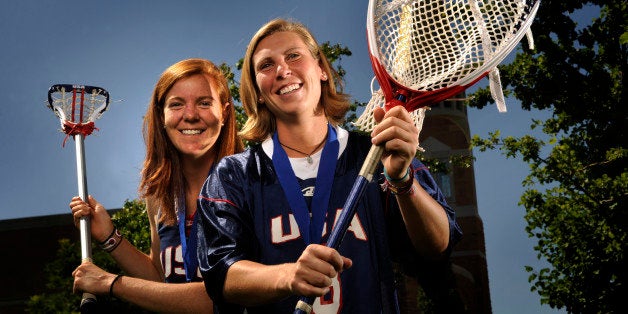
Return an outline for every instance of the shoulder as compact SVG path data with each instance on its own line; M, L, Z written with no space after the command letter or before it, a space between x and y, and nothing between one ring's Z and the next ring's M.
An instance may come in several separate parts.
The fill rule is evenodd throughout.
M158 210L157 200L155 198L151 197L146 197L148 198L144 199L144 203L147 211L149 214L156 214Z
M369 133L358 131L349 131L348 134L348 142L353 144L356 145L365 145L370 146L371 142L371 137Z
M157 200L151 197L150 197L145 200L145 206L149 221L150 225L156 225L156 224L158 220L159 210L159 206Z
M241 190L255 183L272 174L272 162L268 156L264 153L259 144L256 144L249 147L243 152L225 157L218 162L210 174L204 185L203 189L206 194L213 194L221 191L230 190Z
M227 156L220 160L216 166L213 172L219 175L228 175L232 173L241 171L246 172L251 163L256 161L256 159L259 159L259 154L263 154L259 144L255 144L244 151L233 155Z
M353 131L348 132L347 147L348 147L347 151L357 156L365 156L371 148L372 144L370 135L363 132Z

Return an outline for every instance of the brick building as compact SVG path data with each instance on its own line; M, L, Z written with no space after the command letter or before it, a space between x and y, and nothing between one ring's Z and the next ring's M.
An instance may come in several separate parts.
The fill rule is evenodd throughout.
M32 295L39 294L45 291L44 272L44 266L53 260L59 247L58 240L62 238L67 238L75 241L79 241L78 231L73 224L72 216L68 209L68 214L23 218L0 221L0 244L4 252L0 262L0 269L3 269L2 279L3 283L0 287L0 313L25 313L25 304Z
M433 174L436 180L446 196L448 202L456 211L457 221L464 233L462 240L457 244L452 255L452 270L455 276L455 284L459 295L468 313L492 313L491 307L483 226L482 220L478 212L475 184L474 170L472 166L467 168L459 167L453 167L448 174ZM445 161L451 156L471 156L470 143L470 131L467 116L466 108L461 101L446 101L433 106L427 112L420 138L420 145L426 149L425 156Z

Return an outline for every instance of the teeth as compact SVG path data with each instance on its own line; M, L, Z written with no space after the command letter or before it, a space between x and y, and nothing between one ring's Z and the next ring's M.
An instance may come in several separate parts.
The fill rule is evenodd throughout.
M283 88L279 91L281 95L288 93L299 88L299 84L292 84L294 85L290 85Z
M201 132L201 130L182 130L181 132L184 134L189 135L200 134Z

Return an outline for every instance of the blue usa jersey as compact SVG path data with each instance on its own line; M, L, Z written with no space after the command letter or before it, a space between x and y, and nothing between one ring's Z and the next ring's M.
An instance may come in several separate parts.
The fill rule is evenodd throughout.
M165 282L172 283L186 283L186 277L183 254L183 250L180 237L179 227L177 224L171 225L166 225L162 223L158 223L157 229L160 241L160 257L165 276ZM196 268L196 279L193 281L201 281L202 279L200 272Z
M230 265L241 260L249 260L268 265L296 262L306 246L284 193L275 173L272 161L259 144L242 153L224 158L216 167L204 185L199 200L199 233L198 246L199 268L203 276L207 291L214 301L220 313L240 313L242 308L228 304L224 300L222 294L226 273ZM378 182L381 178L381 164L373 181L369 183L339 250L341 254L353 260L353 266L335 278L328 295L316 299L314 306L315 313L398 313L392 268L392 261L408 264L419 260L408 237L394 196L382 191ZM325 242L343 206L371 145L370 137L347 132L340 129L346 135L337 137L347 145L338 159L322 238ZM414 160L415 177L427 192L442 205L450 220L450 246L454 244L460 235L459 227L455 224L454 212L447 204L428 171L418 160ZM247 308L247 313L292 313L299 296L293 296L268 305ZM315 180L300 181L304 191L309 191ZM410 269L419 265L407 265Z

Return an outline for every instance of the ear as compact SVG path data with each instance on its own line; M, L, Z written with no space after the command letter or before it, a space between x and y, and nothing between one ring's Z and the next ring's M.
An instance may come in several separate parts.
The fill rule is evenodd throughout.
M326 72L323 71L321 74L321 79L322 81L326 81L328 80L328 76L327 76Z
M229 112L228 110L231 105L231 103L229 102L225 103L224 102L222 109L221 121L221 125L224 125L225 116L229 114Z

